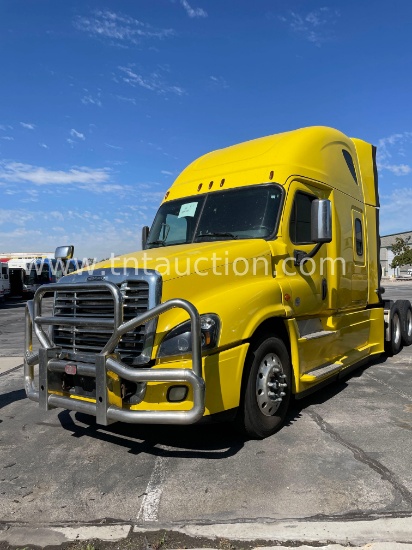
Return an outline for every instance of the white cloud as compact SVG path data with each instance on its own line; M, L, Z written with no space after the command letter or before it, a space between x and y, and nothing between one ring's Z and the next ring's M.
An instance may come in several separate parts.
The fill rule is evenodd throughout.
M85 138L84 134L79 132L74 129L71 129L70 131L70 135L74 138L76 138L84 141L85 139Z
M408 175L412 172L412 168L408 165L404 164L395 165L391 164L384 164L379 166L380 169L384 169L389 171L393 173L394 175L399 176L403 176Z
M380 223L380 231L381 235L411 230L411 218L410 213L412 210L412 191L411 187L405 187L401 188L397 187L388 194L381 194Z
M189 0L180 0L180 2L183 7L190 18L204 18L208 16L207 12L201 8L195 8L191 7L188 1Z
M173 175L173 172L172 172L165 170L161 170L161 174L168 175Z
M0 209L0 225L4 224L8 226L11 225L24 226L27 221L34 220L36 216L32 213L24 210L15 210L17 209L10 210Z
M99 194L106 193L115 193L121 196L129 196L134 194L132 189L130 186L117 184L106 184L102 185L94 183L95 184L89 185L89 184L82 186L81 185L82 189L94 192Z
M2 136L1 139L8 141L14 141L14 137L8 136Z
M211 76L210 75L210 80L213 87L217 88L221 88L225 89L229 88L229 86L226 81L223 77Z
M322 7L317 10L312 11L305 14L290 11L287 17L283 16L278 16L279 20L288 25L292 31L319 47L322 43L331 39L332 33L331 27L335 24L340 15L340 11L326 7Z
M103 37L111 39L120 43L126 43L137 44L146 39L163 39L174 35L173 29L161 29L155 28L150 25L126 15L106 10L95 10L91 16L87 17L77 17L74 21L74 25L78 30L83 31L94 37Z
M121 101L126 102L132 103L132 104L136 105L136 100L133 98L123 96L119 95L116 95L116 98Z
M15 162L0 162L0 182L19 183L31 183L35 185L65 185L70 184L85 185L92 185L103 184L109 181L110 177L108 168L95 169L87 167L74 167L67 171L61 170L50 170L46 168Z
M95 97L94 97L90 95L86 95L82 97L81 102L85 105L95 105L99 107L102 107L102 103L99 96Z
M400 152L403 157L404 153L403 148L407 143L412 141L412 132L407 132L396 133L378 140L377 151L377 159L378 163L382 163L393 157L393 154L400 154ZM397 145L398 149L396 152L393 148Z
M186 94L185 90L179 86L167 84L163 79L160 68L158 72L153 72L147 76L143 76L137 73L129 66L119 66L119 70L123 73L121 77L124 82L134 87L139 86L162 95L169 93L172 93L179 96Z
M44 143L40 142L39 145L41 147L45 149L49 149L48 145Z
M396 133L378 140L377 151L377 161L378 169L383 172L387 171L396 176L404 176L409 175L412 171L411 165L405 162L406 151L409 147L409 156L412 152L411 150L412 142L412 132L406 131L400 133Z
M118 150L122 150L123 148L120 146L113 145L108 143L105 143L105 146L112 149Z
M20 122L20 125L24 128L28 129L33 130L35 129L35 125L30 123Z

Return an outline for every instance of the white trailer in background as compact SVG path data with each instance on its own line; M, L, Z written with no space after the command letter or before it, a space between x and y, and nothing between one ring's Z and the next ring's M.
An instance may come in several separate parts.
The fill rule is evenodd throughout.
M0 253L0 261L2 264L7 261L8 273L8 281L9 295L12 296L31 297L35 290L30 281L30 266L33 260L45 258L53 258L55 253L47 252L20 252L18 253Z
M9 270L8 263L6 262L0 261L0 300L3 300L10 295L10 287Z

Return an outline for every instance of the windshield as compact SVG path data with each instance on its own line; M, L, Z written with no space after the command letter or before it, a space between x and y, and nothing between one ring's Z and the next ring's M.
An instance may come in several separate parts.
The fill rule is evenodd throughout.
M282 196L282 189L279 185L268 184L218 192L167 202L162 205L157 213L148 237L146 248L197 242L201 242L228 239L240 239L267 238L273 234L275 230Z

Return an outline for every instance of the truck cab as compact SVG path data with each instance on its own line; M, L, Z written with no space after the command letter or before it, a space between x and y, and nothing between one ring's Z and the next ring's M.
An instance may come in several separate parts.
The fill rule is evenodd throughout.
M188 166L168 190L149 231L144 230L143 249L96 265L92 271L80 271L62 278L58 285L46 285L37 291L33 304L28 304L26 354L26 392L44 408L61 407L93 413L101 424L116 422L186 424L222 417L231 418L251 437L264 438L279 429L284 421L291 396L302 397L343 375L367 359L383 352L387 335L379 276L378 194L375 148L362 140L349 138L337 130L324 127L310 127L253 140L204 155ZM41 300L46 291L55 292L53 317L41 317ZM33 326L42 345L38 356L32 350L31 331ZM33 385L32 365L40 361L40 390ZM48 335L44 329L47 324L52 328Z

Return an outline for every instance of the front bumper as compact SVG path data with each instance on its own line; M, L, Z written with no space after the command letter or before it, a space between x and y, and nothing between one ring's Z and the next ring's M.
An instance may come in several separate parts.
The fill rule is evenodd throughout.
M25 390L29 399L39 402L41 408L47 410L57 407L81 412L96 416L97 423L107 425L115 421L142 424L173 424L182 425L195 423L202 418L205 410L205 383L202 376L200 317L198 311L190 302L179 299L173 299L155 307L127 322L123 322L122 297L120 290L114 283L101 281L90 283L50 284L41 286L37 291L33 300L27 303L25 322L25 353L24 366ZM123 335L137 327L173 308L182 308L190 315L192 339L191 368L149 368L131 367L120 361L113 352ZM190 410L138 410L119 407L109 401L108 380L113 374L108 373L113 373L123 379L135 382L182 382L190 386L194 404ZM41 305L44 294L62 291L92 291L93 289L110 291L114 304L114 319L43 316ZM69 361L61 358L62 349L55 346L43 327L57 325L100 328L110 326L113 330L111 337L101 352L95 355L95 363L89 363ZM65 372L66 366L75 367L77 374L96 378L96 399L85 399L60 395L49 390L50 373ZM33 353L33 329L41 345L38 353ZM34 367L39 363L39 388L34 383Z

